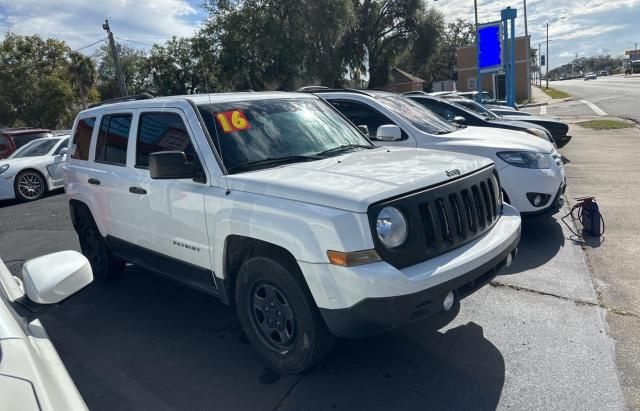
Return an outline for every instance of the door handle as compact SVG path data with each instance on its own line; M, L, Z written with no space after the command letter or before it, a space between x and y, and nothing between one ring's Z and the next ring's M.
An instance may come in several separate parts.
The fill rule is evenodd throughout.
M133 186L128 188L130 193L142 195L147 194L147 192L145 189L138 187Z
M93 178L89 178L88 181L89 184L95 185L99 185L101 184L100 180Z

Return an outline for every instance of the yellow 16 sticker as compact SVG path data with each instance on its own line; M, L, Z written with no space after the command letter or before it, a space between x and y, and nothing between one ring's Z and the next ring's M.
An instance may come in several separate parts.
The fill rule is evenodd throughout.
M217 114L216 118L221 128L223 129L224 133L228 133L245 130L251 128L249 123L243 112L236 110L231 111L223 112Z

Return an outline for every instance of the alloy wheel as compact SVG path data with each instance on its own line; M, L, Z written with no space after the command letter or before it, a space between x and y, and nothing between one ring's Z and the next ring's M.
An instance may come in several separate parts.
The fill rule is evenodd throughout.
M38 198L42 195L44 188L44 184L41 177L37 174L32 172L28 172L21 175L18 181L17 186L19 192L21 196L28 200L33 200Z

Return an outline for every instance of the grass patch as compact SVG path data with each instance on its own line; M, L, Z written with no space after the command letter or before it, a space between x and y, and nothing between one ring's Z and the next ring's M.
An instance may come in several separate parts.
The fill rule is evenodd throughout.
M548 87L550 88L541 88L541 90L554 99L561 99L571 97L571 95L567 93Z
M584 121L576 123L578 125L582 127L597 130L607 130L627 128L633 127L635 125L633 123L619 120L611 119L598 119L596 120Z

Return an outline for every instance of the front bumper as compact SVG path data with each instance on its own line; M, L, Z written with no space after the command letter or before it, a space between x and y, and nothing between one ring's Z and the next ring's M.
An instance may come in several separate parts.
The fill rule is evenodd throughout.
M507 196L509 204L519 210L521 214L529 214L542 213L554 207L554 200L557 194L560 190L564 190L565 182L565 175L563 166L559 165L554 162L551 168L547 169L531 169L508 166L498 170L503 189ZM546 203L542 204L537 207L532 204L527 197L527 193L538 193L547 194L549 199Z
M449 292L453 292L457 303L490 282L506 264L509 256L514 257L520 237L519 234L516 240L496 257L465 274L426 290L407 295L393 297L366 299L352 307L334 310L319 309L328 327L334 335L344 338L359 338L381 333L407 323L439 315L446 316L448 311L443 308L445 298ZM447 316L448 320L452 320L455 317Z
M442 303L448 291L454 291L457 301L472 293L492 279L517 247L520 236L520 217L517 210L505 204L502 216L490 231L481 237L447 253L415 265L399 270L384 261L355 267L340 267L328 264L318 264L300 263L305 278L329 329L338 337L361 337L382 332L406 323L440 314L445 314Z
M6 176L0 173L0 200L6 200L15 198L15 194L13 184L15 176Z

